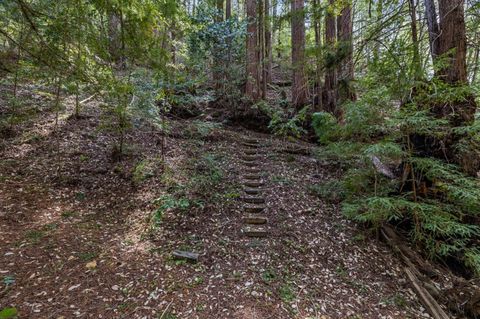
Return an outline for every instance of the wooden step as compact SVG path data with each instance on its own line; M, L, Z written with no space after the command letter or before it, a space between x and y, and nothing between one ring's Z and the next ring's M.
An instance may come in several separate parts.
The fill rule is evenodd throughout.
M245 188L244 191L246 194L251 195L256 195L261 194L263 190L259 188Z
M243 176L244 179L249 180L260 180L262 179L261 175L257 174L247 174Z
M266 208L266 206L264 205L254 205L249 204L245 205L244 209L247 214L258 214L263 212Z
M243 185L249 188L256 188L260 187L264 185L264 182L260 180L255 181L253 180L245 180L243 183Z
M248 137L243 140L247 143L253 144L257 144L259 143L258 139L252 137Z
M244 142L244 143L241 144L243 145L250 148L258 148L259 146L259 144L249 143Z
M245 174L259 174L263 171L262 170L258 168L254 168L250 167L248 169L247 167L244 171Z
M265 224L268 222L268 218L264 217L266 216L249 215L244 217L243 218L243 222L246 224L251 224L256 225Z
M241 159L247 162L250 162L259 160L259 157L255 155L242 155Z
M255 196L246 196L241 199L246 203L253 204L263 204L265 203L265 199L263 197Z
M254 167L256 167L258 164L258 162L252 161L244 161L243 164L244 165L251 168Z
M245 226L242 231L243 231L244 234L249 237L266 237L268 234L267 230L263 227L255 226Z
M243 152L247 155L257 155L258 152L257 149L247 149Z

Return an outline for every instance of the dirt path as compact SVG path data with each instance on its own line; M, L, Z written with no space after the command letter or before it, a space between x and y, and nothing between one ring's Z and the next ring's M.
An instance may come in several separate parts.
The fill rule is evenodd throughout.
M0 152L0 307L15 306L23 318L246 318L418 318L426 316L410 290L396 260L387 247L363 236L352 223L345 220L335 205L327 204L311 193L309 186L336 177L329 167L323 167L311 156L285 154L283 142L270 136L221 127L212 123L181 121L172 123L172 135L167 142L166 167L160 164L159 134L146 127L127 135L128 154L121 162L111 162L107 149L114 137L99 130L98 111L94 107L80 120L64 119L58 133L54 135L48 125L52 119L45 118L5 142ZM244 232L243 179L245 175L243 140L248 136L254 136L262 146L258 169L265 183L262 187L266 208L262 213L268 220L266 238L250 238ZM171 259L175 249L200 252L200 261L193 264Z

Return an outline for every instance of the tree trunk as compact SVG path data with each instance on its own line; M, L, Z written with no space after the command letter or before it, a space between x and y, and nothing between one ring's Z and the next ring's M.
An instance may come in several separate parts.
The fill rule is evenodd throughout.
M439 37L440 31L437 18L437 14L434 0L424 0L425 4L425 11L427 22L429 34L429 39L430 49L433 61L435 62L438 55L439 49L439 43L438 39Z
M257 24L256 20L257 16L257 8L255 0L246 0L246 10L248 23L247 28L246 58L247 66L247 72L246 90L245 88L246 95L254 101L257 101L259 97L258 86L259 88L259 65L258 56L256 51L257 47Z
M323 90L322 95L322 102L324 111L328 112L334 115L339 119L341 115L336 106L337 104L337 68L334 62L330 62L326 66L325 81ZM336 27L334 11L335 0L329 0L330 6L327 11L327 15L325 21L326 27L325 25L326 44L329 51L333 53L335 45L336 39Z
M265 34L266 36L265 29L265 13L264 9L265 9L264 5L263 0L257 0L258 8L258 45L257 52L261 66L260 75L260 83L259 92L261 92L261 99L266 100L266 90L267 86L266 79L266 57Z
M114 10L108 11L108 50L110 55L111 61L116 64L121 61L121 47L120 24L120 18L118 14Z
M292 19L292 25L291 29L292 35L292 64L293 68L292 89L292 103L296 108L300 108L306 104L307 100L307 83L304 69L305 57L305 23L304 0L292 0L292 7L291 11Z
M439 55L446 59L446 66L439 71L438 76L446 82L452 84L465 84L468 82L467 75L466 58L467 46L464 13L464 0L440 0L439 4L440 22Z
M477 77L479 66L480 60L479 62L480 52L480 47L478 44L478 32L476 35L476 39L477 46L475 49L475 54L473 62L474 67L473 65L472 79L472 83L475 83Z
M231 7L232 2L231 1L233 0L226 0L225 12L225 16L226 20L230 19L232 15L232 5Z
M340 54L342 59L339 63L338 68L338 82L340 83L339 92L339 98L341 102L348 100L355 100L356 96L352 86L352 81L354 80L353 47L352 34L353 30L352 11L351 4L347 2L342 10L340 15L337 19L337 37L339 42Z
M377 0L376 15L376 22L379 26L383 16L383 1L385 0ZM377 65L378 62L380 57L380 42L376 40L373 46L373 65Z
M420 56L419 47L418 33L417 28L417 17L416 13L415 0L409 0L409 8L411 19L411 31L413 46L412 70L412 72L416 81L420 80L422 77L422 72Z
M214 56L213 74L213 79L215 90L221 95L223 83L224 83L222 71L224 70L224 62L222 54L220 47L222 45L221 41L223 40L219 39L219 47L218 50ZM217 10L215 18L216 23L221 23L223 20L223 8L224 0L216 0L216 8Z
M438 54L433 53L434 62L441 66L436 71L435 78L453 87L468 85L466 58L467 44L464 11L464 0L439 0L439 13L440 19L438 36L433 43L435 51L438 47ZM412 139L415 150L419 153L444 159L445 158L462 166L464 171L475 175L480 167L480 161L466 151L457 148L459 142L464 138L472 138L465 134L453 132L440 139L429 136L418 135ZM433 114L439 118L447 119L452 127L458 127L472 125L475 119L476 104L473 93L460 96L448 95L441 101L433 102L428 106Z
M322 43L321 38L321 19L318 1L319 0L313 0L313 25L315 37L315 51L316 67L314 85L314 94L313 105L315 111L320 110L321 100L321 79L320 81L321 75L321 47Z
M272 74L272 29L270 13L270 0L264 0L265 2L265 11L264 9L265 15L265 48L266 70L266 83L271 83L272 79L271 72Z

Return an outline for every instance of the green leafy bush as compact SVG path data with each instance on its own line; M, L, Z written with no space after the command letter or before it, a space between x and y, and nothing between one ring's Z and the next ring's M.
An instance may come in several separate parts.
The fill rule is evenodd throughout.
M320 142L324 144L330 141L335 137L339 130L336 118L332 114L325 112L317 112L312 115L312 126Z

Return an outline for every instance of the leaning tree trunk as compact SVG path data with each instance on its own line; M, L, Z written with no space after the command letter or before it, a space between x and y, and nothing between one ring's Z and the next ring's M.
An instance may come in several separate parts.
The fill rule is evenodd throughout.
M246 10L248 22L247 31L246 56L247 66L247 74L246 87L245 91L247 96L253 100L257 101L259 97L258 86L259 88L259 62L257 52L257 32L257 6L255 0L246 0Z
M292 34L292 64L293 68L292 87L292 100L293 104L296 108L300 108L306 104L307 100L307 83L304 69L305 59L305 23L304 0L292 0L291 6L292 24L291 30Z
M326 65L325 81L323 90L322 95L322 104L324 111L328 112L334 115L338 118L341 118L341 112L337 108L337 99L338 93L337 89L338 85L337 76L337 68L334 62L329 62L331 63ZM329 50L333 52L335 46L336 40L336 29L335 18L333 8L335 4L335 0L329 0L330 7L325 20L326 44Z

